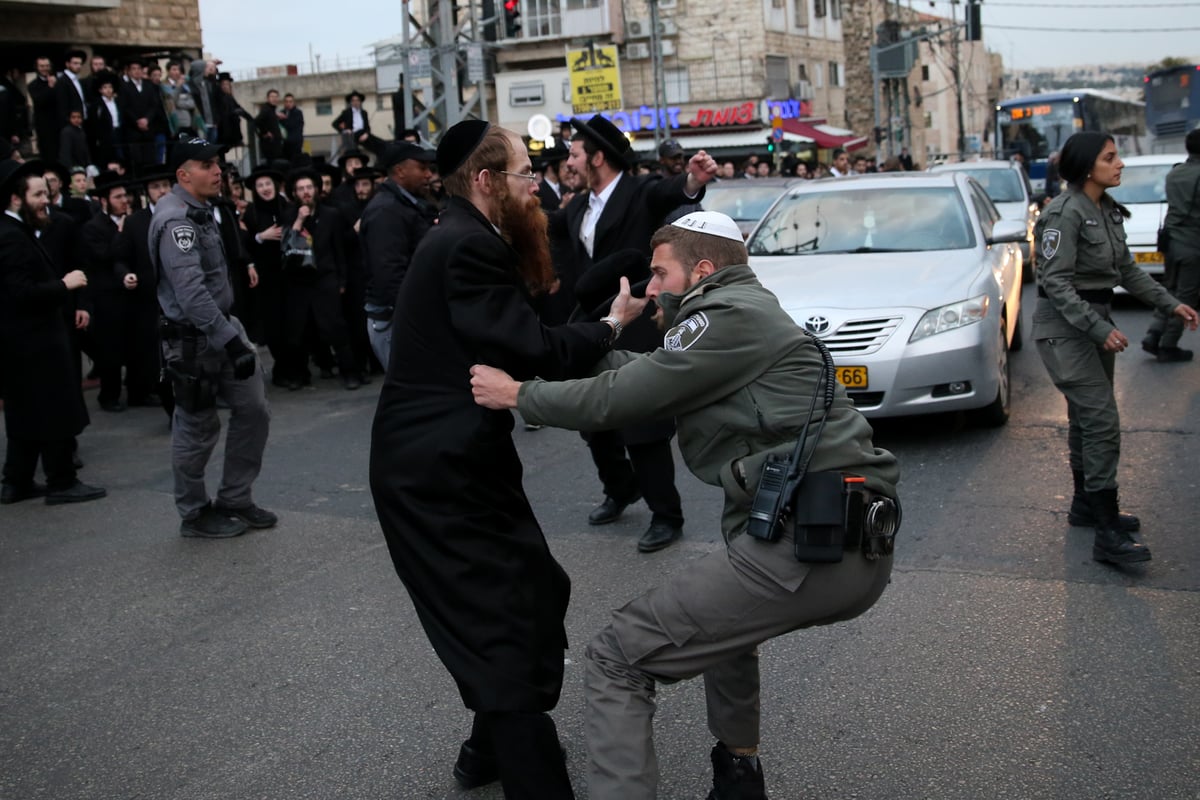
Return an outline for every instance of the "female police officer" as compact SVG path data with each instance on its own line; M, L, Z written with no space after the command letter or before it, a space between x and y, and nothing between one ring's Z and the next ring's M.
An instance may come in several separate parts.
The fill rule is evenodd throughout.
M1116 564L1150 560L1150 549L1130 536L1141 525L1135 516L1119 513L1116 476L1120 442L1119 419L1112 384L1116 353L1127 348L1129 340L1115 325L1110 314L1113 287L1119 285L1165 314L1179 316L1194 330L1198 322L1197 312L1177 300L1134 264L1127 246L1123 221L1130 213L1107 194L1106 189L1120 185L1122 164L1111 136L1095 132L1080 132L1069 137L1061 153L1060 174L1070 187L1051 202L1036 225L1041 250L1038 271L1038 299L1032 330L1040 355L1053 381L1068 401L1070 463L1075 480L1075 492L1068 519L1074 525L1094 526L1093 559Z

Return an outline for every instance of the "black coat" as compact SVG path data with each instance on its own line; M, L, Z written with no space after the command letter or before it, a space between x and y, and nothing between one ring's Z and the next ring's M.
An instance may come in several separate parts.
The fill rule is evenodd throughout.
M71 302L71 294L58 276L50 257L38 242L31 228L5 214L0 214L0 384L2 388L7 437L28 441L50 441L67 439L80 434L87 421L76 370L72 363L72 351L64 311Z
M542 208L548 212L557 211L561 206L561 196L552 188L548 182L543 181L539 184L538 191L538 195ZM566 187L559 184L559 190L566 194Z
M59 130L69 124L69 112L74 111L85 112L85 101L65 72L60 72L57 77L56 83L53 90L55 94L57 118L57 123Z
M71 125L67 125L60 129L58 162L69 168L75 166L85 166L93 163L88 142L88 136L84 130Z
M359 235L363 261L367 274L366 302L384 308L392 309L414 253L436 219L436 210L429 204L417 205L402 194L390 179L380 185L362 213Z
M167 128L165 112L160 88L147 79L143 79L140 91L131 80L118 80L119 87L117 99L120 107L120 111L124 118L122 123L129 140L152 140L156 133L164 132ZM137 119L147 119L148 130L142 132L137 125Z
M546 711L556 704L561 687L566 640L563 619L569 598L570 580L552 556L522 488L522 466L511 437L513 414L477 407L472 398L468 371L475 362L495 365L519 379L560 379L584 374L606 351L607 324L594 322L545 328L534 314L526 288L513 267L518 256L473 206L456 197L418 248L396 302L390 363L374 421L369 474L375 505L397 573L406 586L432 646L455 679L467 708L484 711Z
M58 121L58 111L56 93L45 77L37 76L27 85L34 112L33 125L38 141L38 151L42 158L55 159L58 152L58 133L61 127Z
M13 135L23 139L27 138L31 132L27 99L17 86L4 77L0 75L0 140L7 144Z
M588 254L579 237L590 192L579 192L563 210L550 215L552 239L558 251L573 254L577 277L576 290L581 300L599 291L605 298L619 292L619 279L623 274L632 285L650 278L649 259L630 270L629 260L608 258L619 252L631 249L650 255L649 241L670 211L683 204L697 202L704 196L703 188L696 198L688 198L685 192L687 174L666 178L655 175L636 177L627 174L622 176L605 205L596 226L592 257ZM652 319L653 308L648 305L646 314L628 325L616 345L618 349L650 353L662 345L662 333ZM646 443L669 438L673 432L673 422L668 420L632 426L621 431L626 444ZM590 301L583 301L581 310L586 314L592 310Z
M138 287L134 293L140 304L147 302L157 304L156 289L157 277L149 249L148 235L152 217L151 209L147 207L133 213L127 217L123 230L117 237L114 246L114 270L118 279L122 279L125 274L133 273L138 279Z
M352 108L346 107L332 123L332 127L339 132L344 131L348 132L352 131L353 121ZM360 109L363 123L363 128L354 134L355 141L364 134L370 135L370 126L367 111L364 109Z
M261 160L268 161L281 158L283 151L283 137L282 130L275 106L264 103L255 119L255 128L259 143Z
M125 126L129 122L118 102L118 126L114 127L111 112L102 100L92 106L87 125L92 151L95 155L95 162L101 166L117 159L122 154L126 136Z
M341 304L341 290L345 287L347 272L344 245L346 234L346 223L334 206L323 202L305 222L303 230L309 235L316 262L316 269L289 266L285 260L283 272L283 336L290 343L297 346L303 342L305 328L310 318L314 321L320 341L337 347L346 343L347 335ZM297 218L298 206L292 206L285 210L282 223L286 235Z

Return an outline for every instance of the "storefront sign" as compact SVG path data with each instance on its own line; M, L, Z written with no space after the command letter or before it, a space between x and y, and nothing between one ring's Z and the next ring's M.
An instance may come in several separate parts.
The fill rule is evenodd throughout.
M766 100L759 102L750 101L718 108L702 107L695 110L690 119L680 120L684 110L676 106L669 106L655 113L655 109L645 105L629 110L622 109L602 112L603 116L609 119L620 129L628 133L653 130L659 127L674 130L696 128L744 127L767 122L776 117L787 119L811 115L811 102L791 99L782 101ZM557 114L557 122L570 123L570 117L564 114Z

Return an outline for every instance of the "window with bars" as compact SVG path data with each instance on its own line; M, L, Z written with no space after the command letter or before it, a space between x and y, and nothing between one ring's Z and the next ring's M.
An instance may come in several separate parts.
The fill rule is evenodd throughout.
M832 87L840 87L844 85L842 71L840 63L836 61L831 61L828 63L829 85Z
M819 18L823 18L827 16L828 9L827 6L827 0L814 0L814 17Z
M333 114L333 102L331 97L315 98L315 105L316 115L321 116L328 116Z
M666 103L685 103L690 101L690 80L687 66L683 67L669 67L664 69L664 80L666 99Z
M795 28L805 28L808 24L808 0L793 0L793 23Z
M786 56L768 55L765 57L766 75L766 93L768 97L781 98L790 97L790 89L788 60Z

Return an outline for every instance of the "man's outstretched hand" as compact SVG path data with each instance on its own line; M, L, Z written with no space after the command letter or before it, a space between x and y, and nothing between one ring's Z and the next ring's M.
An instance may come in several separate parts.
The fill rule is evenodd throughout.
M477 364L471 367L471 383L474 399L477 404L490 409L497 410L511 409L516 407L520 383L515 381L504 371L484 365Z

